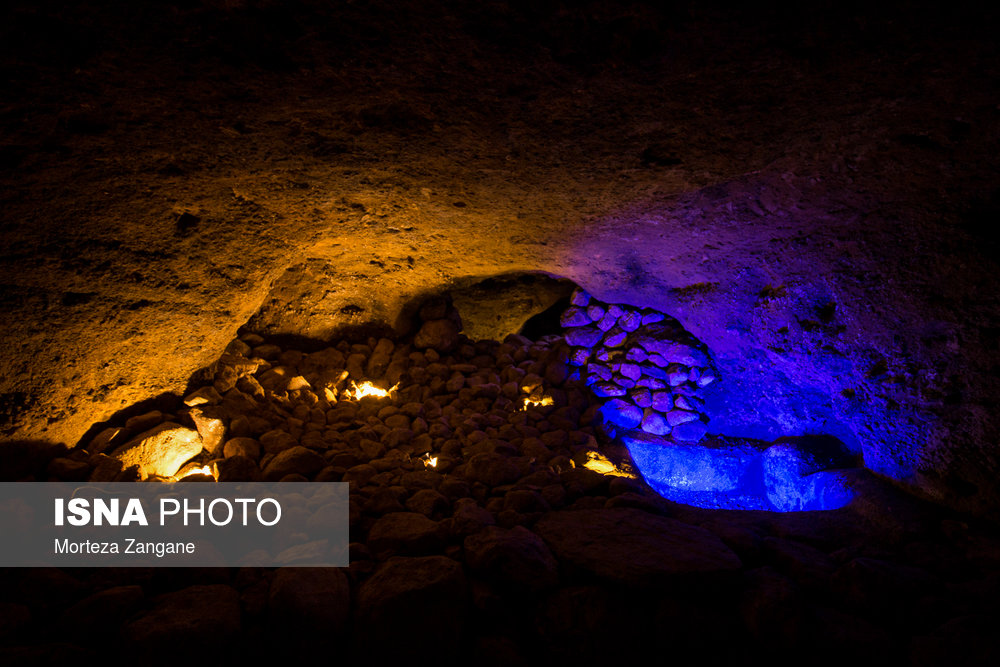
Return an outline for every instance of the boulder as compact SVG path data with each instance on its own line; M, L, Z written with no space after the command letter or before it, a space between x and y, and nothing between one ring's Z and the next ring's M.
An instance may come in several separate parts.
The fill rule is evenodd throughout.
M459 640L468 614L466 607L466 580L461 564L444 556L428 556L417 558L394 557L385 562L361 585L358 596L358 647L372 664L386 664L390 660L399 660L406 664L452 664L462 644Z
M521 526L506 529L494 526L488 526L481 531L466 538L464 544L466 560L471 571L502 586L525 592L538 592L558 585L558 565L550 550L539 536Z
M328 634L336 634L343 629L350 613L350 586L346 576L342 570L333 568L281 568L276 571L268 593L267 612L270 622L275 626L291 632L307 643Z
M219 657L225 653L241 629L241 612L238 592L228 585L196 585L174 592L163 594L154 600L152 608L125 626L122 633L127 643L139 655L159 655L169 647L203 658L208 657Z
M682 581L703 581L712 576L728 577L736 574L743 567L740 559L714 534L702 528L633 508L614 508L554 512L542 517L535 525L535 530L547 544L562 565L577 573L631 586L670 587Z
M183 464L201 452L203 448L201 437L196 431L172 422L165 422L137 436L113 452L112 457L122 461L124 467L137 466L141 477L145 479L152 475L167 477L173 476Z
M290 474L300 474L308 478L314 475L326 466L326 460L320 455L305 447L298 445L280 452L269 462L264 470L264 481L277 481Z

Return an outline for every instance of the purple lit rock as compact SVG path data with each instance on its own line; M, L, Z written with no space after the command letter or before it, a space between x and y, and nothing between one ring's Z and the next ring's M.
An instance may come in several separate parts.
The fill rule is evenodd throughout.
M670 392L655 392L652 396L652 408L663 413L669 411L674 407L673 397Z
M570 353L570 363L571 363L577 366L583 366L587 361L591 352L589 348L579 347L574 347Z
M679 410L671 410L665 415L667 420L672 427L698 419L698 414L696 413L677 409Z
M671 362L683 364L687 366L705 366L708 362L706 355L694 346L672 340L674 333L673 328L662 323L647 326L636 338L636 343L645 349L649 354L657 354Z
M618 323L621 328L627 332L632 332L638 329L642 322L642 316L638 313L634 311L625 312L619 319Z
M635 382L629 378L616 372L613 377L614 382L620 386L627 388L631 388L635 386Z
M576 327L588 325L593 321L588 315L587 311L578 307L572 307L563 312L560 318L560 324L564 327Z
M686 368L673 365L673 369L668 370L666 379L671 386L678 386L686 382L688 378L688 372Z
M656 365L657 367L664 368L668 366L670 362L669 362L661 356L657 354L648 354L647 359L650 363Z
M663 321L665 319L665 315L657 311L649 310L648 309L642 311L641 325L647 325Z
M612 399L600 407L598 411L602 419L606 422L625 429L632 429L638 426L641 422L643 418L643 411L636 406L621 399Z
M695 411L697 409L691 404L690 397L678 396L674 404L678 409L683 410Z
M647 408L653 404L653 397L645 387L636 387L629 390L628 395L632 402L639 406L641 408Z
M592 389L595 395L599 397L608 397L623 396L626 394L626 390L616 384L609 382L601 382L594 385Z
M636 382L642 375L640 367L637 364L629 363L620 364L619 372L626 377Z
M587 292L581 289L576 289L573 293L570 300L572 305L582 307L586 307L590 302L591 297Z
M713 382L717 379L715 375L710 371L706 371L697 381L698 386L703 387L707 386Z
M566 332L565 337L567 343L572 346L577 347L593 348L601 339L603 335L602 331L592 326L573 328Z
M630 361L637 362L641 362L646 360L648 355L641 348L633 347L627 350L626 359Z
M606 345L605 346L613 348L621 346L625 341L627 337L627 333L618 326L615 326L608 330L602 344Z
M678 425L672 429L672 436L678 440L689 442L696 442L702 439L707 434L707 425L703 422L699 420L693 420Z
M654 378L642 377L635 383L639 386L643 386L648 388L652 390L662 389L666 387L666 383L660 380Z
M587 372L598 377L603 380L610 380L612 376L612 369L602 364L592 363L587 365Z
M608 311L597 323L597 327L603 331L607 331L614 327L617 322L617 317Z
M648 363L644 363L640 365L642 373L644 376L656 378L665 381L669 379L668 372L659 367Z
M641 422L640 427L643 431L655 435L665 436L670 432L671 428L664 416L654 410L647 410Z
M587 309L587 315L591 320L596 322L601 320L604 316L607 310L603 306L597 303L591 303Z

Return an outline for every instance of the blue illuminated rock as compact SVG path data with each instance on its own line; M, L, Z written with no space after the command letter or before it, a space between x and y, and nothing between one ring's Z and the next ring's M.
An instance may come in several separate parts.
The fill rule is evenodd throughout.
M572 346L591 348L599 342L603 336L603 332L597 328L592 326L581 327L573 328L566 332L565 337L567 343Z
M835 474L822 472L833 469L850 467L855 464L854 457L839 440L830 436L803 436L781 438L764 452L761 460L765 487L769 501L781 511L812 509L819 504L830 503L842 496L850 497L850 492Z
M672 436L678 440L689 442L696 442L702 439L707 434L707 425L703 422L699 420L697 421L691 421L684 423L678 425L672 429Z
M761 449L745 441L729 442L713 442L698 445L675 442L671 439L634 431L622 436L622 440L647 483L662 496L670 500L703 507L742 509L769 509L764 493L759 464Z
M621 399L612 399L600 407L598 412L603 421L625 429L632 429L636 427L641 423L643 416L643 411L636 406Z
M606 310L601 304L593 303L587 307L587 314L589 318L593 321L600 321L604 317Z
M649 410L644 415L640 427L644 432L660 436L669 434L671 428L664 416L654 410Z
M692 397L682 396L678 396L675 401L674 404L678 409L682 410L695 411L696 409L691 402Z
M650 309L646 309L642 311L641 325L647 325L663 321L665 318L664 314Z
M697 413L677 409L667 412L665 416L667 421L671 426L675 426L696 420L700 417Z
M687 381L688 373L685 371L676 371L668 373L667 383L671 386L679 386Z
M847 505L856 495L851 483L851 478L846 474L851 471L831 470L817 472L803 478L792 488L786 487L779 490L769 487L767 497L777 511L803 511L836 509Z

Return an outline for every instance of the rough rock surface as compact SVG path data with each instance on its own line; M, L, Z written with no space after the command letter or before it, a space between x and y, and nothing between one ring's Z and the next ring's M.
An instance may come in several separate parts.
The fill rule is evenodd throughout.
M637 509L617 508L556 512L546 515L534 527L559 559L569 566L604 579L635 586L668 586L685 577L731 574L741 568L741 561L714 533L664 517L656 517Z
M241 628L241 614L238 592L231 586L217 584L193 586L174 592L164 594L153 600L151 609L125 625L124 634L130 643L132 650L153 655L158 663L160 658L154 655L170 647L181 648L203 656L222 656Z
M201 438L197 431L172 422L165 422L139 435L113 452L112 457L120 460L125 467L137 466L142 479L152 475L167 477L174 475L182 465L202 451L203 447Z

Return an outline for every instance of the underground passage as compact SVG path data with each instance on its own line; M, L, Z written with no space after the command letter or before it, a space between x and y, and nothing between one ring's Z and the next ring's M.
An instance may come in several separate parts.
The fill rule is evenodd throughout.
M648 663L991 665L1000 660L1000 516L998 248L991 232L1000 218L1000 99L994 11L928 3L821 3L790 9L777 3L519 2L254 0L130 3L14 2L0 23L0 196L4 212L0 253L0 483L76 489L156 488L208 528L238 514L239 504L186 501L241 484L277 485L295 501L255 522L315 524L303 489L345 489L343 566L300 567L306 548L215 567L60 565L0 568L0 662L5 665L125 663L269 664L318 659L370 664L498 665ZM67 498L56 505L57 524L135 524L135 506ZM7 516L19 506L0 488L0 542L29 539ZM179 531L148 546L194 544Z

